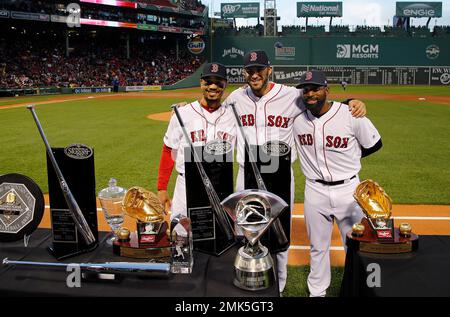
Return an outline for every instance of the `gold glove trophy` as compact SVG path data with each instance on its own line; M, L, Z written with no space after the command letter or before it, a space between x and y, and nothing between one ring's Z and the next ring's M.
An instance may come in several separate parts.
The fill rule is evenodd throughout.
M164 219L164 207L155 194L141 187L135 186L126 191L122 201L122 207L126 215L136 219L137 228L136 232L130 232L127 228L122 228L117 231L117 239L113 244L113 252L118 255L126 257L137 258L166 258L170 257L170 243L167 232L168 228L168 224Z
M354 197L357 202L362 209L365 215L361 222L354 224L352 229L347 235L348 243L352 243L361 251L373 253L404 253L413 251L418 248L418 236L411 232L411 226L407 223L402 223L399 228L394 228L394 220L391 213L392 205L392 200L378 183L369 179L361 182L355 190Z
M234 264L235 272L234 285L242 289L254 291L266 289L272 286L276 280L276 275L272 258L267 247L263 246L259 240L284 210L288 209L286 202L278 196L272 193L262 190L250 189L232 194L222 201L222 205L226 211L235 222L237 226L241 228L247 241L246 245L240 248L236 256Z

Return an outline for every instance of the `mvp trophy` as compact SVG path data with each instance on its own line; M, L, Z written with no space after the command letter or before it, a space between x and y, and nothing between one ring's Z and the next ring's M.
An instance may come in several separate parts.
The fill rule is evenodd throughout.
M411 232L411 226L407 223L400 224L399 228L394 228L394 220L391 213L392 205L392 200L379 185L379 184L369 179L361 182L355 190L354 197L362 209L365 215L361 222L354 224L352 230L347 235L347 243L360 251L372 253L405 253L417 250L418 246L418 236Z
M123 198L122 205L125 214L137 220L137 231L131 233L127 228L121 228L117 233L117 239L113 244L113 252L118 255L126 257L151 259L150 258L170 258L170 243L167 232L168 228L168 224L164 219L164 207L155 194L141 187L134 186L128 190Z
M235 273L234 285L242 289L254 291L266 289L272 286L276 279L276 274L274 268L273 261L267 247L263 246L259 240L284 210L288 209L288 204L278 196L266 191L253 189L249 189L231 195L222 202L224 208L230 216L241 229L247 241L246 245L240 248L237 255L234 263Z

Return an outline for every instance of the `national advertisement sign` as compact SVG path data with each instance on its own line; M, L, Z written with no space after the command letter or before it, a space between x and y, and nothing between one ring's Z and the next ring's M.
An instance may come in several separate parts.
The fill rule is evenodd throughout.
M260 14L260 4L257 2L253 2L249 3L221 3L221 19L232 18L259 18Z
M297 17L342 17L343 7L343 2L297 2Z
M396 2L396 16L399 17L442 17L442 2Z

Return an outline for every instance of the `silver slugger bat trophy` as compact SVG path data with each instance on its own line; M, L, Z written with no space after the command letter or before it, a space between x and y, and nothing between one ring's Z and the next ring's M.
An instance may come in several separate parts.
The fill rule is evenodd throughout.
M34 119L38 129L46 148L47 153L50 159L57 177L65 199L76 227L87 244L88 245L93 245L96 243L96 239L89 226L68 185L62 173L54 156L35 111L34 105L26 106L30 111Z
M289 208L286 202L278 196L272 193L266 191L254 189L249 189L231 195L221 202L226 211L241 229L247 241L246 245L241 247L238 252L235 259L234 266L235 272L234 285L242 289L254 291L266 289L272 286L276 280L276 275L272 258L267 247L263 246L259 240L262 236L276 220L282 212Z
M216 216L218 220L218 223L226 236L228 240L234 239L235 234L234 232L234 228L226 214L221 205L220 200L215 190L211 181L207 175L204 169L200 159L187 132L183 121L178 110L176 105L172 106L172 110L173 109L181 127L186 140L187 141L194 156L195 163L200 174L201 178L206 190L207 195Z
M245 133L243 129L242 123L239 118L239 116L235 108L235 104L231 103L230 105L232 109L239 128L241 134L244 140L245 151L248 153L249 159L256 181L258 185L258 189L263 191L267 191L266 186L260 172L256 164L256 160L253 155L253 152L250 150L248 141L246 137ZM285 233L283 228L279 219L276 219L273 228L276 234L276 238L278 239L278 243L281 245L288 243L288 240Z
M68 264L64 263L44 262L20 261L12 261L7 258L3 259L3 265L8 266L32 266L52 268L66 268L70 266L77 266L86 273L107 274L129 274L150 277L168 277L170 274L170 263L128 262L116 262L94 263L72 263Z

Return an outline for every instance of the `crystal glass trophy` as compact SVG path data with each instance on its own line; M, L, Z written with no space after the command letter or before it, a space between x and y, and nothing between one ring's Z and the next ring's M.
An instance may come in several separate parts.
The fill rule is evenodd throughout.
M179 214L173 218L171 222L171 260L172 263L171 268L172 273L191 273L193 266L193 256L192 252L193 248L193 238L191 224L191 220L185 216Z
M221 202L224 208L242 231L247 241L246 245L239 249L235 259L234 266L235 272L234 285L242 289L254 291L266 289L272 286L276 280L276 275L272 258L267 248L260 243L260 239L282 212L289 208L286 202L278 196L272 193L261 190L252 189L234 193Z
M98 195L106 221L111 228L114 236L106 241L110 246L117 238L116 232L120 229L124 221L124 212L122 206L122 200L125 195L126 191L124 188L117 186L117 179L111 178L108 183L108 187L101 190Z

